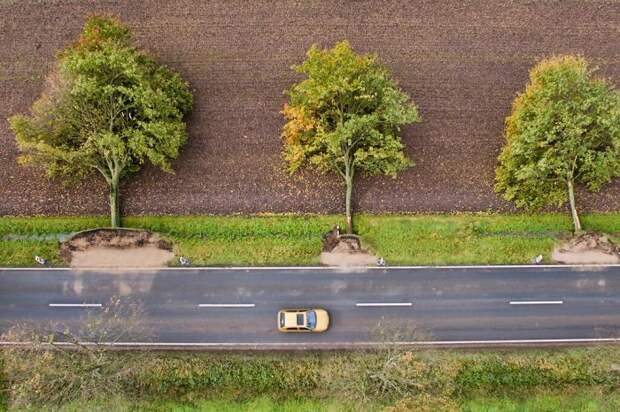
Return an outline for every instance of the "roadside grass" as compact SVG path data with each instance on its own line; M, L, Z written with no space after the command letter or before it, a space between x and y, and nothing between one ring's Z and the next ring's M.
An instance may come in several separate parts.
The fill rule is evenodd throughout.
M202 240L178 238L172 238L175 245L174 251L176 256L185 256L190 258L193 265L202 266L277 266L296 265L315 266L319 265L319 256L317 250L320 251L321 242L311 239L297 239L293 242L287 239L276 238L272 239L248 239L238 242L231 242L227 240Z
M551 252L559 237L568 235L571 223L561 215L547 215L528 217L518 215L510 216L478 215L430 216L376 216L362 215L356 220L358 232L376 254L384 257L390 265L443 265L466 264L520 264L529 263L532 257L541 253L548 262Z
M571 218L564 214L519 215L469 214L441 215L374 215L360 214L355 217L355 228L366 246L376 255L384 257L389 265L517 264L527 264L535 255L542 254L546 263L550 262L550 254L554 246L571 234ZM125 227L142 228L157 232L174 243L176 256L186 256L199 266L242 265L317 265L321 247L321 235L337 223L343 226L343 217L338 215L258 215L254 216L140 216L123 218ZM49 235L61 235L107 225L107 217L0 217L0 266L32 266L35 253L48 258L53 265L62 265L58 252L58 241L49 239ZM608 233L616 240L620 239L620 213L583 215L582 220L585 229Z
M10 400L19 399L20 403L10 405L10 410L175 411L378 411L437 410L427 408L441 404L467 411L618 410L620 375L614 368L620 361L620 347L611 345L576 348L492 350L473 351L469 350L383 350L360 352L241 353L219 352L106 352L94 358L89 352L76 357L54 349L4 349L0 354L4 362L2 388ZM70 398L56 399L57 390L71 384ZM115 388L103 387L100 382L111 377Z
M60 234L66 234L97 227L105 226L109 224L109 219L104 217L87 217L83 216L69 217L50 217L35 216L31 217L0 217L0 238L9 235L37 235Z
M569 412L616 412L620 410L620 393L616 390L603 390L597 387L592 388L562 391L553 391L546 393L531 393L526 396L514 397L507 396L499 397L488 397L465 400L461 405L461 411L466 412L552 412L558 411Z
M360 412L381 411L382 408L368 405L362 409L356 404L335 399L297 399L275 400L265 396L242 401L231 399L205 399L183 402L170 400L164 401L133 401L119 397L83 402L73 402L57 407L42 407L37 411L46 412L81 412L85 411L98 412L114 411L119 412Z
M231 399L202 399L184 402L171 400L134 401L119 397L115 397L84 402L71 402L61 406L50 407L42 406L36 410L43 412L80 412L84 411L101 412L107 411L124 412L369 412L390 410L389 408L375 404L360 404L336 399L314 399L310 398L277 400L266 395L243 401ZM615 412L620 410L620 393L612 391L607 393L599 388L584 388L573 390L532 393L524 397L517 396L489 397L462 400L459 404L459 409L464 412L554 412L558 411L569 412ZM25 407L25 412L34 409ZM432 412L443 412L438 410Z
M2 356L2 352L0 352L0 411L4 412L8 410L9 404L9 391L8 382L6 378L4 359Z
M25 267L32 266L36 264L33 259L36 255L45 257L53 266L60 266L64 265L59 256L59 245L58 241L15 240L12 241L0 240L0 266L19 267Z
M129 227L138 227L160 233L175 243L175 255L189 257L195 265L207 266L220 265L255 265L259 266L316 265L320 262L318 258L321 248L321 235L336 224L343 224L343 217L328 215L260 215L258 216L233 216L157 217L132 217L122 220Z

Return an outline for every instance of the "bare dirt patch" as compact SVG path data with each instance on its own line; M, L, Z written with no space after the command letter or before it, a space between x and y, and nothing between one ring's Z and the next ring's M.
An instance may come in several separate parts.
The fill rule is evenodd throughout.
M589 232L573 238L561 246L554 249L552 253L552 258L556 263L575 264L613 264L620 263L620 249L605 235Z
M344 267L372 266L376 266L377 258L370 254L365 252L348 253L326 252L322 252L320 256L320 263L327 266Z
M158 267L165 266L174 256L170 242L161 239L156 235L147 231L124 229L98 229L79 233L61 245L61 256L73 267Z
M320 260L321 264L329 266L349 267L364 266L375 266L378 259L362 247L358 240L345 237L333 242L333 247L329 250L324 249L320 256Z

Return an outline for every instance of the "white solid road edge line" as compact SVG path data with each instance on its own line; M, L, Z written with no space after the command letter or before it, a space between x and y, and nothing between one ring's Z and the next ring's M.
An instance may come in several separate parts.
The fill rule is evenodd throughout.
M564 303L564 301L560 300L556 301L510 301L509 304L512 305L560 305Z
M542 265L526 264L524 265L465 265L443 266L393 266L381 267L369 266L347 267L305 266L260 266L256 267L250 266L194 267L148 267L108 268L96 267L80 268L60 267L56 268L44 267L13 268L7 267L0 267L0 271L72 271L76 272L87 271L146 271L150 272L159 271L195 270L216 271L247 270L292 270L296 271L311 270L321 270L347 273L353 270L386 270L411 269L501 269L528 268L533 269L548 268L555 269L570 268L584 269L593 268L611 268L620 267L620 264L585 264L581 265L561 264L546 264Z
M411 307L413 303L411 302L403 302L399 303L356 303L356 307Z
M255 304L198 304L197 306L200 308L252 308L256 306Z
M81 345L90 346L129 347L236 347L270 347L278 346L285 347L289 346L296 347L303 345L332 347L337 345L364 346L404 345L415 346L434 346L467 345L538 344L569 343L588 343L607 342L620 343L620 337L616 338L577 338L555 339L527 339L505 340L477 340L445 341L412 341L382 342L271 342L241 342L237 343L233 342L198 342L194 343L186 342L105 342L98 343L92 342L80 342ZM0 341L0 346L24 346L33 344L31 342ZM58 346L72 346L76 344L70 342L56 342L49 345Z
M47 305L50 307L69 307L74 308L72 307L79 308L98 308L102 307L102 304L88 303L77 304L59 303L51 303Z

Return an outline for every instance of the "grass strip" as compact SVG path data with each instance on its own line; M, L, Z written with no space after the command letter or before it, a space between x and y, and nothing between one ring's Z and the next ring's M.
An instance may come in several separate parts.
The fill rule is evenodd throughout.
M461 405L462 412L538 412L542 411L587 412L615 412L620 410L620 393L616 391L607 391L595 388L583 388L563 391L554 391L530 394L526 396L516 396L488 397L477 398L464 401Z
M533 256L542 254L545 262L550 262L550 254L554 246L570 235L571 221L566 214L518 215L470 214L442 215L370 215L362 214L355 217L355 228L367 247L375 254L383 257L392 265L521 264L529 263ZM176 255L189 257L195 265L316 265L321 248L321 235L335 224L343 224L343 217L336 215L260 215L256 216L140 216L123 218L125 227L141 228L160 233L174 243ZM32 266L34 254L45 256L55 265L62 265L58 255L58 241L29 239L22 236L41 236L65 234L107 225L107 217L1 217L0 222L0 266ZM583 215L584 228L610 234L617 239L620 234L620 213Z
M618 403L619 373L614 369L620 360L620 348L616 345L565 349L521 349L497 351L471 351L401 350L358 352L238 353L175 352L106 352L93 357L89 352L79 356L54 350L5 349L1 355L4 360L4 390L12 401L19 400L13 407L40 411L42 407L71 409L71 405L83 408L89 402L97 406L88 410L280 410L316 409L317 405L333 406L335 410L344 410L353 404L358 411L379 410L394 404L395 410L423 410L434 405L455 406L470 411L515 410L569 410L576 406L595 405L607 410ZM52 403L57 390L71 384L72 389L61 404ZM542 405L560 405L559 409L535 409ZM110 383L113 388L100 385L102 381ZM107 394L112 388L114 396Z

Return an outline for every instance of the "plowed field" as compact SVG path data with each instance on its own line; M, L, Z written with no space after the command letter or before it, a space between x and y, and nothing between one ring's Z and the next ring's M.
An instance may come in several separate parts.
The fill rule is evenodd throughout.
M499 200L492 189L497 154L501 146L503 123L515 94L525 86L528 70L541 57L562 53L581 53L601 67L601 73L617 82L620 77L620 1L508 1L278 1L192 1L188 0L92 1L0 0L0 119L25 111L39 94L55 53L77 37L86 16L98 11L117 14L134 29L138 45L182 73L195 91L195 110L188 120L190 139L171 176L148 168L123 186L125 214L158 213L193 214L245 212L339 212L342 207L342 193L338 179L313 175L289 176L282 169L279 132L284 120L279 112L285 100L282 92L297 78L289 66L300 62L312 43L328 46L347 38L358 51L376 53L420 107L424 122L404 130L404 142L416 165L396 179L383 178L359 179L354 199L359 211L386 212L509 210L511 206ZM41 172L16 166L17 149L6 122L0 121L0 215L27 214L106 214L105 188L100 179L69 189L43 179ZM620 208L620 185L616 184L594 197L580 197L582 209L608 210Z

